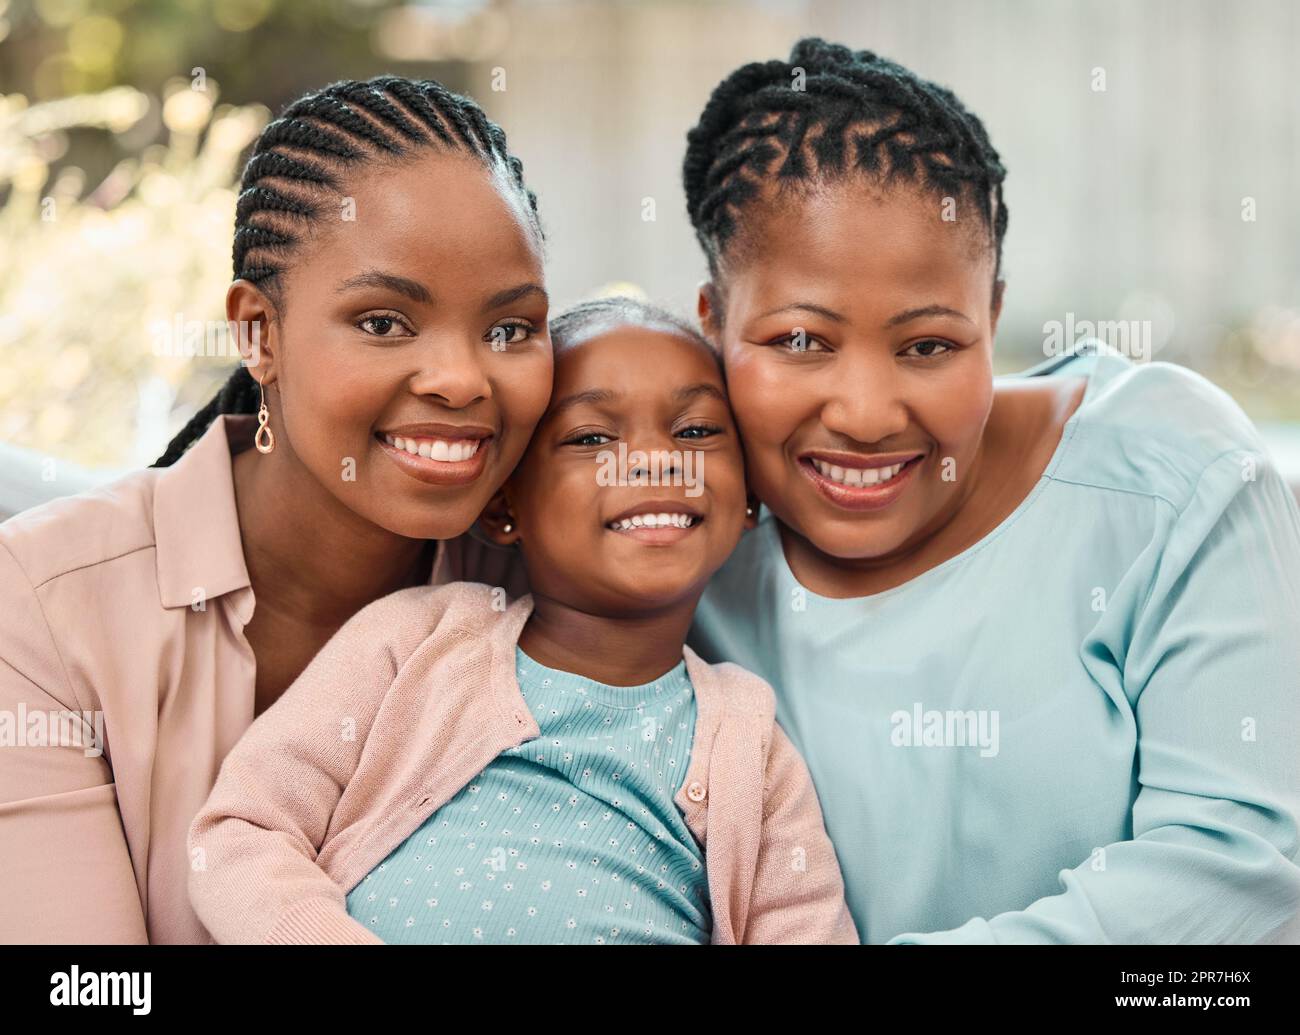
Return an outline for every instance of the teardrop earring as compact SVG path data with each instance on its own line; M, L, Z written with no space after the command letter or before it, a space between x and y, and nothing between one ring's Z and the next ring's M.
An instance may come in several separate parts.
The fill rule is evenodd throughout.
M265 403L264 386L259 379L260 401L258 416L258 426L255 438L255 445L259 452L267 454L273 451L275 442L273 433L269 427L269 411ZM267 436L264 443L262 435Z

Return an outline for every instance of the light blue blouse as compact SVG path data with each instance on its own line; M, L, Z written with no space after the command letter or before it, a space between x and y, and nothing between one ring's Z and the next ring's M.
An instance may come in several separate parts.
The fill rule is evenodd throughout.
M708 944L712 923L704 854L673 799L685 778L694 739L696 701L684 660L656 680L641 686L613 686L541 665L516 646L517 676L522 694L539 726L540 735L500 754L347 893L347 912L390 944Z
M1049 361L1017 376L1088 375L1088 387L1042 478L1014 512L977 544L903 585L862 599L827 599L801 587L785 562L774 517L767 511L707 589L688 642L709 661L732 660L763 675L777 690L777 718L809 764L844 875L850 909L865 942L1137 943L1246 942L1270 936L1300 910L1300 512L1247 417L1227 395L1195 373L1167 363L1136 364L1104 352Z

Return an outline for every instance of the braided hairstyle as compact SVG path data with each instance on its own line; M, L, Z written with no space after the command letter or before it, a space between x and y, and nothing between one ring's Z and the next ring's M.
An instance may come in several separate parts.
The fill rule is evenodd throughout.
M974 202L993 243L997 283L1008 214L1001 195L1005 170L979 119L967 111L953 93L872 52L856 51L814 37L796 42L787 61L753 62L736 70L715 88L696 126L688 133L683 175L689 217L716 281L727 246L738 235L740 211L770 188L819 183L857 172L888 188L903 182L939 197L966 197Z
M518 190L539 241L542 237L535 194L524 183L522 161L509 152L504 131L490 120L472 99L449 91L437 81L381 76L366 81L344 80L298 98L264 128L243 171L236 211L233 257L234 278L248 280L278 302L282 291L281 277L295 248L307 237L313 223L330 207L329 194L342 194L344 177L358 167L374 161L402 161L425 149L460 151L475 157ZM258 383L242 362L212 399L183 427L152 467L171 466L220 414L256 413L260 395Z

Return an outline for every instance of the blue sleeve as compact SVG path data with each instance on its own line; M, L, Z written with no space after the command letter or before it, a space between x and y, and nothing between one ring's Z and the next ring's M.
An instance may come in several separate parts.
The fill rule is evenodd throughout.
M990 918L974 918L956 929L928 934L900 933L890 944L993 943L1249 943L1273 938L1300 913L1300 867L1296 866L1300 794L1300 513L1289 490L1261 449L1233 449L1205 467L1191 499L1174 518L1143 603L1132 615L1122 677L1138 724L1138 790L1131 813L1131 839L1111 844L1058 877L1064 891Z

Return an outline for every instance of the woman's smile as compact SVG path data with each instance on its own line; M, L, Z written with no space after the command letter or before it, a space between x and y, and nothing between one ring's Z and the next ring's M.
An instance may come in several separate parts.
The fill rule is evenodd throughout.
M406 425L389 431L377 431L374 436L399 468L417 480L433 485L464 485L474 482L485 470L493 434L490 429L480 426L460 426L439 424Z
M854 510L878 510L889 506L901 496L912 482L914 471L924 462L926 454L916 452L866 455L809 451L798 457L797 466L826 500L842 508Z

